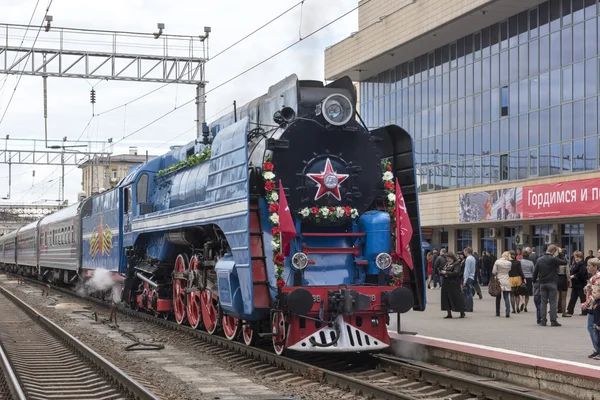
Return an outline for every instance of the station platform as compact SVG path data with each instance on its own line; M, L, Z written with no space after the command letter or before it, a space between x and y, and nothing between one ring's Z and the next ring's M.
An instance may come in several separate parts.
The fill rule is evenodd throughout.
M513 314L507 319L504 315L504 302L501 303L501 317L495 317L495 300L487 292L487 287L482 287L483 299L479 299L476 294L474 301L474 313L468 313L464 319L459 319L459 313L453 313L454 319L444 319L446 312L441 310L440 300L441 289L427 290L427 306L424 312L411 311L401 315L401 331L414 332L421 336L444 339L485 346L554 359L566 360L600 367L600 361L587 358L593 350L587 329L587 317L579 316L580 311L579 304L575 309L575 315L569 318L562 318L559 313L558 321L562 327L541 327L536 324L535 306L531 297L527 313ZM389 328L389 332L397 332L396 315L391 314Z
M536 324L535 307L531 300L527 313L513 314L508 318L495 316L495 299L487 294L487 288L482 288L483 299L475 298L474 311L461 320L456 313L453 319L444 319L446 312L440 309L440 289L427 290L427 308L425 312L410 312L401 316L401 334L397 333L396 315L390 315L389 331L392 341L391 352L397 356L419 362L430 362L453 369L526 386L537 389L546 389L574 399L594 398L600 390L600 361L586 357L593 351L586 327L587 318L578 315L568 318L558 317L562 327L541 327Z

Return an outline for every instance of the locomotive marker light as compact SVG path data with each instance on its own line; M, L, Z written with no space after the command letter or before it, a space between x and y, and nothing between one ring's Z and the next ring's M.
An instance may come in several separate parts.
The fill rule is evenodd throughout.
M378 254L375 260L376 265L379 269L384 270L390 267L392 260L391 256L387 253L382 253Z
M321 115L330 124L336 126L341 126L347 124L353 116L353 109L352 104L348 98L340 94L334 94L327 97L316 106L315 112L317 116Z
M308 258L306 254L301 252L297 252L299 253L294 254L291 261L292 264L295 269L300 270L304 269L308 264Z

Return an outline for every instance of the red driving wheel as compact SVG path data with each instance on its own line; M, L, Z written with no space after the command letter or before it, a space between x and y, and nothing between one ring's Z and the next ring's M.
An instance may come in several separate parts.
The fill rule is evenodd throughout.
M186 286L186 279L173 279L173 308L176 321L179 324L183 324L186 317L186 308L185 304L186 298L185 290ZM174 271L177 273L184 273L188 266L188 257L184 254L179 254L175 262Z
M225 335L228 340L235 340L238 335L239 331L239 319L228 315L224 315L222 319L222 323L223 329Z
M201 311L201 292L196 289L195 291L187 293L186 298L187 299L186 310L188 322L192 327L196 329L202 324ZM199 262L197 256L194 255L190 260L189 269L190 275L198 273Z
M286 328L286 322L284 314L282 312L278 312L273 315L271 327L272 327L272 331L275 335L272 337L274 350L277 355L281 355L285 352Z
M256 324L252 323L253 322L242 321L242 336L244 343L248 346L254 346L255 342L256 342L257 334Z
M209 334L213 334L216 330L218 325L218 309L219 305L218 300L218 296L214 294L211 290L207 288L201 294L201 299L202 317L204 326Z

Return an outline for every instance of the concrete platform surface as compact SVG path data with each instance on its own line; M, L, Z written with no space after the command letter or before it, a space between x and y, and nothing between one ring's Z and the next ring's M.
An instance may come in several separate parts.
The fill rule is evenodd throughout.
M527 313L513 314L507 319L501 310L501 317L495 317L495 299L488 294L486 287L482 287L483 299L474 298L474 313L467 313L467 318L459 319L456 312L453 319L443 319L447 312L441 311L440 304L441 289L427 290L427 307L425 312L411 311L401 316L401 331L415 332L422 336L444 339L460 342L514 351L513 357L518 358L520 353L552 359L565 360L600 367L600 361L586 358L593 351L587 329L587 317L576 315L570 318L559 317L557 321L564 326L558 327L541 327L536 324L535 306L531 298ZM397 332L396 315L390 315L389 331ZM575 313L580 313L578 304ZM503 302L500 310L505 308Z

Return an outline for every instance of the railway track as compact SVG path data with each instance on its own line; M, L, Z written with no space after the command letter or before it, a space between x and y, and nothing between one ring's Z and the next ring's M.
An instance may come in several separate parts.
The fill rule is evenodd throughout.
M31 399L71 399L76 400L125 399L158 400L156 396L77 339L43 316L4 288L0 286L0 337L3 378L0 393L6 397L20 400Z
M321 355L310 353L301 353L279 356L272 351L272 346L249 347L239 342L233 341L147 314L141 313L119 305L115 308L122 314L149 322L169 331L181 333L181 342L192 348L218 356L222 359L273 377L298 385L326 384L338 391L374 399L399 399L408 400L423 399L458 400L475 399L512 400L523 399L538 400L559 399L553 395L487 378L451 371L443 367L396 358L385 354L369 355ZM89 297L85 299L101 307L110 308L108 303L96 298ZM68 295L78 297L72 290L58 287L52 289ZM36 281L25 279L34 284L40 284Z

